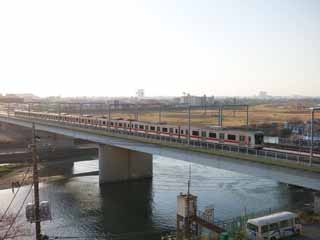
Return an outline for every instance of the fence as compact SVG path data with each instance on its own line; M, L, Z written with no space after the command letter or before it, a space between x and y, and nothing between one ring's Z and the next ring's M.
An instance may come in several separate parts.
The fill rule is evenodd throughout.
M301 211L301 209L305 210L311 208L309 207L305 207L306 209L302 208L294 208L287 206L282 206L284 207L276 208L270 208L259 211L248 213L245 208L244 215L225 220L219 220L212 216L211 221L210 220L206 215L199 211L199 216L205 216L206 221L209 221L208 220L214 224L224 229L228 232L229 236L233 237L237 234L242 230L245 230L247 222L249 219L261 217L267 215L278 212L285 211ZM299 202L300 206L304 205L303 202Z

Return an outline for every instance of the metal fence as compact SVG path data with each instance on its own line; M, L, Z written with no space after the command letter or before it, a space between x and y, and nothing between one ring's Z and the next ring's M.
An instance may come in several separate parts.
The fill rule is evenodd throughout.
M300 202L299 204L304 207L294 208L293 208L289 206L284 206L277 208L270 208L259 211L251 212L247 212L245 208L244 211L243 215L228 219L224 220L220 220L212 216L211 220L206 217L206 221L208 221L222 228L228 232L229 236L233 237L237 235L240 231L242 231L246 229L247 220L260 217L279 212L284 211L289 211L298 212L302 210L302 209L306 210L307 208L310 212L310 207L306 207L304 206L307 205ZM202 211L201 213L199 210L199 216L205 215Z

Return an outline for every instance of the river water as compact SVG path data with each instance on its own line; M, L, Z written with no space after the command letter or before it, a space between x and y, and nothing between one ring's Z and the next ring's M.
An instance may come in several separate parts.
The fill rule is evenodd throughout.
M69 163L52 164L41 170L41 175L65 175L66 179L42 183L40 187L41 200L49 200L53 217L52 221L42 223L43 232L50 236L56 236L60 239L107 239L111 234L114 239L159 239L160 232L174 231L176 222L176 197L181 192L186 192L189 168L190 163L182 161L158 156L154 156L153 166L154 175L152 180L144 180L99 186L98 176L92 176L72 177L73 174L98 170L98 160L84 161ZM267 209L294 208L312 200L312 192L305 189L291 187L275 181L223 170L207 166L191 163L192 175L191 192L198 196L198 210L209 206L215 208L215 218L222 220L227 219L241 215L245 212L253 212ZM11 189L0 190L0 211L4 210L13 196ZM24 186L20 191L11 209L16 212L28 190L30 186ZM27 223L26 228L27 234L34 234L33 226ZM19 220L22 224L25 220L23 209ZM32 202L32 193L27 201Z

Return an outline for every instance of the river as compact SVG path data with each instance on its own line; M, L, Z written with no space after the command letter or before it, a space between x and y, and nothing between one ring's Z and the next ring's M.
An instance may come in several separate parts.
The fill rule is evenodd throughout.
M161 232L174 231L176 222L176 197L181 192L186 192L190 163L182 161L158 156L154 156L153 167L154 175L152 180L142 180L116 184L110 184L99 186L98 176L92 176L72 177L72 174L98 170L98 160L51 164L41 170L41 175L53 175L62 174L67 178L51 182L40 183L40 194L41 200L50 200L53 220L42 223L42 231L49 236L56 236L60 239L108 239L108 234L115 239L159 239ZM275 181L223 170L207 166L191 163L192 174L191 181L191 192L198 196L198 209L201 210L209 206L215 208L215 218L222 220L238 216L247 212L253 212L273 208L295 208L312 200L312 192L306 189L291 187ZM10 189L0 190L0 211L4 211L13 195ZM30 186L24 186L20 191L11 209L16 212ZM25 228L29 235L34 232L32 225L27 224ZM23 223L25 219L23 209L19 221ZM27 202L33 201L31 194Z

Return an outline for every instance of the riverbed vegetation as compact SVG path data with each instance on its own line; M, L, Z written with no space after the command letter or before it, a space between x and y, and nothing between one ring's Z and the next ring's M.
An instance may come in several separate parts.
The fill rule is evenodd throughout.
M6 175L19 168L23 167L23 165L19 164L8 164L4 165L0 165L0 178Z

